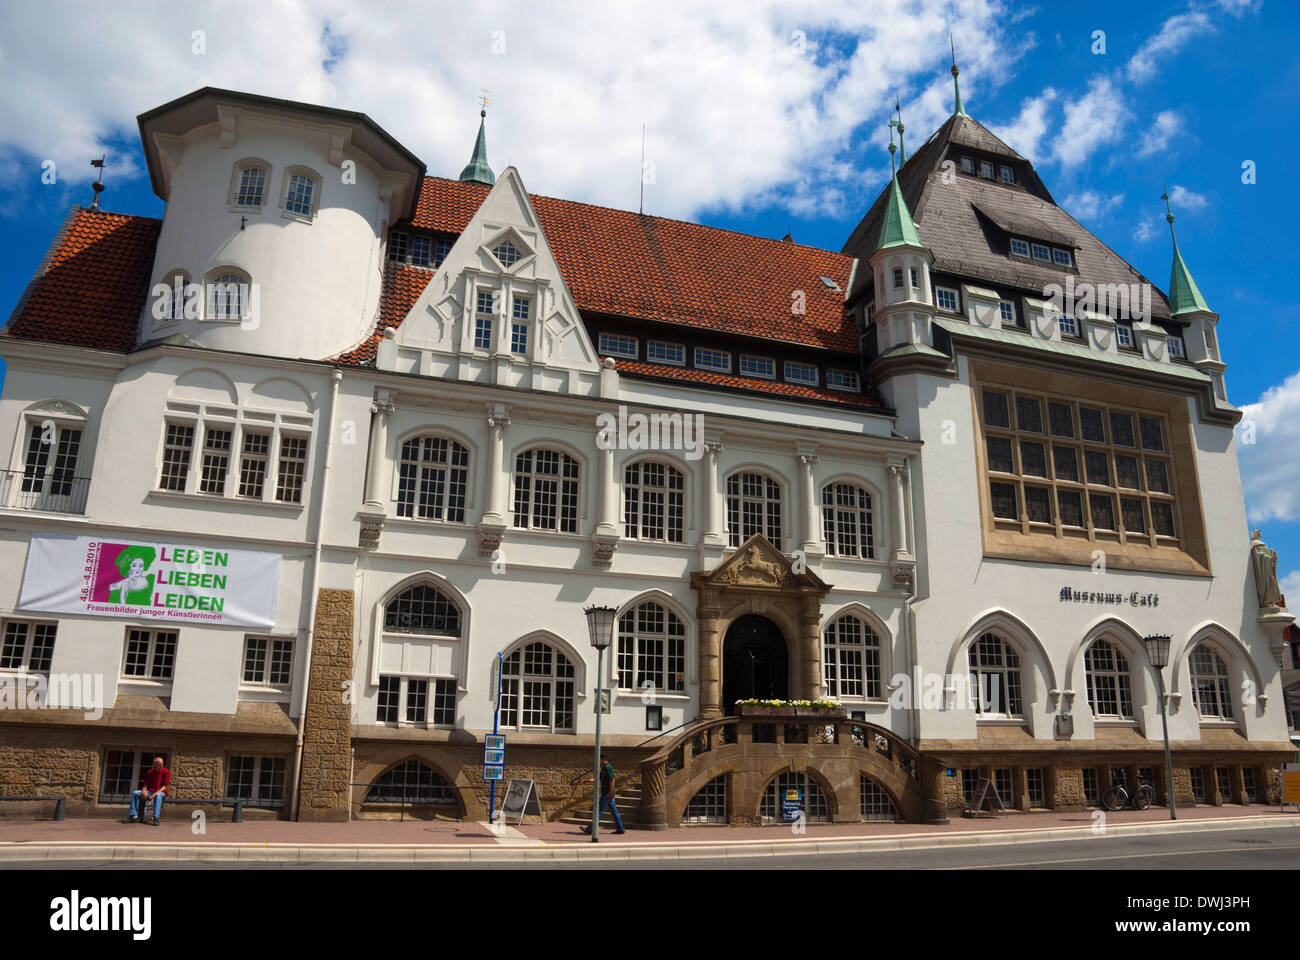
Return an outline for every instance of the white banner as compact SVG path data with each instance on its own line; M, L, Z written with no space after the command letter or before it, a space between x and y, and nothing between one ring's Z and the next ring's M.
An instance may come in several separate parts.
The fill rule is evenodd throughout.
M159 544L132 540L61 536L32 536L19 604L23 610L138 619L144 618L228 625L271 627L274 623L281 558L279 554L219 549L182 543Z

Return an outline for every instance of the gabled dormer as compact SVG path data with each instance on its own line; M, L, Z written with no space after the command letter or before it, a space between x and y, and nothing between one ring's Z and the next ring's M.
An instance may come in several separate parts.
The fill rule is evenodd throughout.
M503 172L401 324L386 332L377 355L378 368L473 382L586 395L598 394L600 371L597 357L517 169L510 167Z

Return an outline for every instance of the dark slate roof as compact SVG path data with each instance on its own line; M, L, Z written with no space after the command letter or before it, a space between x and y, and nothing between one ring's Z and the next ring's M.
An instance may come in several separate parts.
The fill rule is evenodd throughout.
M1075 273L1075 283L1112 284L1151 283L1148 279L1057 205L1029 162L970 117L953 116L910 158L899 173L899 183L923 243L933 252L935 272L1042 296L1047 284L1064 284L1067 274ZM963 154L969 148L976 158L1006 159L1017 162L1021 183L1013 186L957 172L955 183L943 184L943 160ZM1009 256L1009 234L1074 248L1076 270ZM889 189L884 190L853 232L841 252L866 260L873 251L886 206ZM1169 319L1171 307L1159 287L1152 283L1152 318ZM859 269L850 300L862 294L872 281L871 270Z

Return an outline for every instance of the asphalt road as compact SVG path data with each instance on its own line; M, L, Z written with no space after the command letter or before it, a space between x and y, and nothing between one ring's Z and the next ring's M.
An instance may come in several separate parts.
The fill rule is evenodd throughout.
M49 863L2 863L5 869L110 871L123 870L352 870L356 869L583 870L763 870L802 869L883 870L1063 869L1078 870L1294 870L1300 867L1300 827L1290 827L1125 837L1099 837L1095 839L868 853L755 856L726 859L681 859L618 861L420 864L331 862L296 864L274 861L261 864L183 861L151 862L60 861Z

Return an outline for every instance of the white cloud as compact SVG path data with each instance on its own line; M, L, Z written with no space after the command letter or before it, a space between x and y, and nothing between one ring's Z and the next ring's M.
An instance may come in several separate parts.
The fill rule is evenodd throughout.
M1300 521L1300 485L1296 476L1295 450L1300 449L1300 371L1287 378L1282 384L1269 388L1258 402L1242 407L1243 420L1237 427L1237 449L1248 513L1251 523L1273 521Z
M1060 135L1056 138L1053 156L1063 168L1070 169L1086 162L1091 155L1104 146L1117 140L1131 118L1122 93L1111 78L1103 76L1094 78L1083 96L1066 100L1064 108L1064 124Z
M1165 150L1171 138L1180 133L1183 127L1183 122L1180 116L1173 110L1166 110L1159 113L1153 120L1151 128L1144 132L1140 141L1137 156L1142 157L1148 156Z
M1078 220L1096 221L1121 204L1125 198L1123 193L1107 196L1091 190L1087 190L1068 196L1060 205Z
M1170 192L1170 202L1176 214L1181 211L1198 210L1208 206L1208 200L1202 195L1176 184Z
M949 28L961 39L963 93L968 104L1008 76L1009 26L994 0L902 0L851 6L800 0L708 5L672 0L596 5L576 0L541 5L488 2L458 6L454 21L428 3L227 3L212 0L197 4L114 3L108 15L98 2L8 4L3 11L5 46L0 64L0 167L15 161L38 180L40 159L56 159L62 182L89 179L88 159L106 151L114 163L109 176L141 175L125 165L137 139L135 115L207 84L365 112L440 175L456 176L468 158L477 122L476 96L486 86L494 102L488 118L488 156L497 171L512 161L535 192L636 209L642 123L657 182L646 189L646 210L671 217L764 201L803 209L846 181L872 193L888 154L850 149L864 135L880 142L886 106L901 92L913 149L949 115L952 90L946 67ZM195 30L204 30L206 53L192 53ZM798 30L806 37L806 53L797 50Z
M1300 569L1296 569L1280 579L1279 584L1280 591L1284 596L1293 597L1300 597Z
M1007 125L990 125L990 129L1006 143L1022 155L1036 163L1040 157L1041 142L1048 128L1048 110L1058 97L1058 92L1053 88L1048 87L1037 97L1026 98L1022 103L1020 112L1016 120Z
M1142 82L1151 78L1158 72L1158 61L1164 57L1175 53L1195 37L1213 32L1215 28L1207 13L1196 10L1190 10L1166 19L1158 32L1148 40L1130 60L1127 65L1128 78L1135 82Z
M1156 220L1146 219L1138 222L1133 235L1133 239L1139 243L1144 243L1148 242L1157 236L1159 232Z

